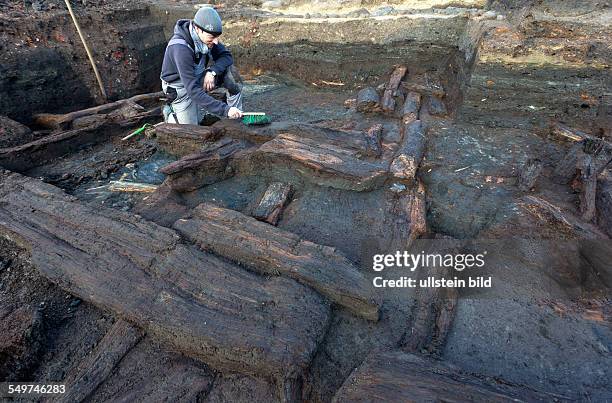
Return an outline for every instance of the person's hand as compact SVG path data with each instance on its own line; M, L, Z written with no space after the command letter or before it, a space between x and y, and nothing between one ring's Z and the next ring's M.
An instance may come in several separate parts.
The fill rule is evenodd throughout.
M239 109L235 107L231 107L228 112L228 117L231 119L238 119L242 117L243 116L243 112Z
M215 87L215 77L211 72L207 72L204 79L204 89L207 91L212 91Z

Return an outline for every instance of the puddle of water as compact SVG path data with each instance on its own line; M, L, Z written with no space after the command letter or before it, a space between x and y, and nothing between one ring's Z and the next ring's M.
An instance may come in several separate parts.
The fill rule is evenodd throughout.
M124 181L158 185L164 181L165 175L158 172L159 168L177 160L177 158L169 154L159 151L158 151L145 160L128 164L118 172L111 175L110 180L120 180Z

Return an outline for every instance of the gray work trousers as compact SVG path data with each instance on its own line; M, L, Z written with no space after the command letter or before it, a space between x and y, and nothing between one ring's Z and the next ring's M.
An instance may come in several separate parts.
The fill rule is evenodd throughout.
M168 83L162 80L162 89L165 94L169 85L177 90L177 98L171 103L171 109L167 106L164 107L164 120L168 123L174 123L198 125L208 112L199 107L189 96L184 86L180 81L172 83ZM225 88L227 95L227 104L231 107L235 107L242 110L242 84L237 80L241 80L231 65L224 74L215 78L215 88L221 87ZM175 119L175 114L178 122Z

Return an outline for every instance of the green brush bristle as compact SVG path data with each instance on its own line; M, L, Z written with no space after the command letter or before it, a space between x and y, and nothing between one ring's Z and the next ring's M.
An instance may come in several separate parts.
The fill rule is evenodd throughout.
M270 118L266 115L245 115L242 120L245 125L263 125L271 123L271 122Z

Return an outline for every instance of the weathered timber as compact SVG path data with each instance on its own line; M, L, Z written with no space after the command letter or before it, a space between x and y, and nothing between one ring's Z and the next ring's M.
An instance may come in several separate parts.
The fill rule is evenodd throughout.
M386 352L374 352L369 355L360 367L356 368L336 394L332 401L337 403L346 402L473 402L512 402L521 401L546 402L552 400L550 396L531 391L523 387L513 386L506 382L489 383L479 377L463 372L458 368L419 356L398 351L388 351Z
M581 141L590 136L585 133L571 128L567 126L557 122L555 122L550 126L550 130L552 134L560 137L566 139L573 141Z
M159 169L159 171L167 176L165 183L173 190L180 192L187 192L192 191L207 185L221 181L233 176L234 172L229 164L230 159L238 152L246 148L245 142L226 138L220 140L211 144L201 151L193 154L188 155Z
M364 155L370 157L379 157L382 153L382 143L381 145L383 130L383 124L376 124L371 127L365 131L366 146L366 150Z
M417 353L426 351L432 354L439 353L445 344L446 338L452 326L459 294L457 290L453 288L420 287L416 291L416 304L414 308L410 327L403 336L400 344L403 351ZM416 250L425 250L429 253L445 255L449 253L456 254L461 253L460 241L447 237L438 235L433 239L423 239L418 241L418 245L413 245ZM419 270L417 281L425 280L429 277L445 278L452 278L454 269L446 267L438 267L427 265Z
M109 376L120 361L140 340L143 335L140 330L123 320L118 319L108 332L90 354L81 362L73 373L69 374L65 380L67 393L61 396L55 401L62 402L80 402L90 397L97 387L103 383Z
M285 206L288 202L290 198L292 190L291 185L279 182L274 182L267 188L252 215L257 219L273 225L276 225L280 217Z
M427 233L425 187L421 181L417 180L416 185L410 188L410 190L397 194L393 193L387 203L387 209L390 214L391 220L388 227L392 235L391 248L397 250L408 250L415 240Z
M424 129L420 120L404 124L404 131L402 143L394 159L391 164L390 169L391 174L396 178L411 181L415 179L417 171L425 152L426 139Z
M589 223L583 221L570 213L562 211L560 208L545 200L538 197L529 195L523 198L524 202L522 205L523 208L540 218L541 218L541 215L536 213L533 208L543 212L555 221L564 226L578 237L586 239L608 239L608 236L602 232L595 226Z
M28 127L16 121L0 115L0 148L7 148L27 143L36 139L36 134L31 131Z
M600 228L601 228L612 238L612 176L609 171L605 171L600 177L598 181L596 202L597 218L597 222Z
M419 112L421 104L421 96L418 92L411 91L407 93L403 106L400 113L404 125L413 121L419 120Z
M69 130L76 119L82 118L88 116L102 114L108 114L121 108L127 106L132 109L139 109L138 102L149 102L160 99L164 96L163 92L155 92L157 93L142 94L126 99L94 107L65 114L40 114L34 115L34 123L45 128L52 129ZM111 115L112 120L118 116ZM122 120L128 117L122 115Z
M219 369L282 379L300 376L304 368L308 366L327 325L329 306L323 298L307 287L285 277L265 277L254 274L191 246L183 245L176 232L123 212L84 204L53 186L18 174L2 172L0 176L0 236L11 239L29 252L32 263L44 277L69 292L139 327L185 354Z
M391 75L389 81L386 85L381 102L383 112L390 114L394 113L396 103L395 98L397 90L401 81L405 75L407 71L407 67L403 66L399 66L394 69Z
M525 163L520 169L518 179L518 185L519 189L526 192L531 190L534 188L543 168L542 162L537 158L529 158Z
M580 155L584 154L584 143L581 141L572 145L561 161L557 164L553 173L553 181L559 184L568 184L575 176L577 163Z
M178 220L173 226L178 232L204 249L246 265L263 274L281 274L295 279L313 288L334 302L369 320L378 320L379 303L375 301L371 293L371 285L363 274L345 257L333 248L316 244L302 239L294 234L260 222L239 212L221 208L205 203L195 208L191 218Z
M164 151L177 156L183 156L201 151L204 147L217 140L223 135L223 131L220 127L211 126L185 125L168 123L164 123L155 127L155 135L157 143Z
M592 221L595 217L596 211L595 202L596 204L596 196L597 176L594 170L592 157L588 154L582 154L578 160L577 165L577 173L574 182L575 186L579 189L579 212L582 219L588 222Z
M592 156L593 162L593 171L595 175L599 175L602 171L612 163L612 144L602 139L596 138L589 136L573 144L563 158L557 165L553 174L553 179L556 183L563 184L567 184L575 177L577 164L583 154L587 154Z
M116 135L124 132L128 129L153 120L159 112L157 108L140 114L124 121L116 122L105 119L101 122L96 122L90 126L48 135L32 142L15 147L0 149L0 166L18 172L22 172L83 148L104 142Z
M364 146L357 149L350 147L349 141L354 141L351 136L345 136L347 144L338 144L339 137L332 141L314 136L307 137L289 133L282 133L273 140L262 145L254 154L255 160L262 162L266 165L284 163L294 167L301 175L317 184L342 189L359 191L370 190L383 183L386 177L388 163L363 161L359 159L365 150ZM361 133L360 138L361 144L366 141Z
M380 98L378 93L375 88L371 87L366 87L359 91L357 96L356 107L356 111L363 113L375 113L381 111Z

